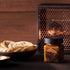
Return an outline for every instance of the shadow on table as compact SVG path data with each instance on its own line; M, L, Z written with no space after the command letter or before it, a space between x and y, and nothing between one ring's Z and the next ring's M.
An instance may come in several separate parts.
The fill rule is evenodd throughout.
M15 67L19 66L19 64L11 62L6 62L8 63L0 63L0 68L6 68Z
M13 60L10 61L15 61L24 62L44 62L44 60L43 56L39 55L36 55L34 56L29 59L22 59L24 58L17 60L19 59ZM70 59L69 56L66 55L64 61L59 63L63 64L66 63L70 63Z

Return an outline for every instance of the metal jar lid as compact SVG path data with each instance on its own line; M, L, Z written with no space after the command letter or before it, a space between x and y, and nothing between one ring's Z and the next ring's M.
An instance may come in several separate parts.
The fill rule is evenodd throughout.
M44 43L47 44L59 44L63 43L63 37L47 37L45 38L44 39Z

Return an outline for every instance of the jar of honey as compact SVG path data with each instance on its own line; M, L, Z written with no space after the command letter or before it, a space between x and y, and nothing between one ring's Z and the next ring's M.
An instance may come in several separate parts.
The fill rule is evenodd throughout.
M62 43L63 43L63 37L50 37L43 39L45 40L44 43L45 43L44 48L44 62L62 62L64 58L64 47Z

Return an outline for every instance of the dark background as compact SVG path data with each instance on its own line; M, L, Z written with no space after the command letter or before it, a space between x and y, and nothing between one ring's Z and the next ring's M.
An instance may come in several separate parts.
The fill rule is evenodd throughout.
M24 40L29 41L35 44L37 43L37 5L42 4L40 3L55 4L69 4L70 2L70 0L0 0L0 41L7 40L12 40L17 41Z

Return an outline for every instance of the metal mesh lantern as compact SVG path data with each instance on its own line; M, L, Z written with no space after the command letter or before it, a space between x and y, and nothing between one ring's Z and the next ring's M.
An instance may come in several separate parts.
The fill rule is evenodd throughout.
M63 42L64 47L65 45L64 51L65 49L65 53L68 53L66 54L70 53L70 5L39 5L38 8L38 44L40 52L44 52L41 50L43 50L44 44L44 39L47 35L47 37L54 36L63 36L64 37Z

